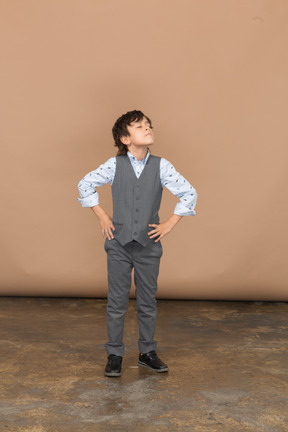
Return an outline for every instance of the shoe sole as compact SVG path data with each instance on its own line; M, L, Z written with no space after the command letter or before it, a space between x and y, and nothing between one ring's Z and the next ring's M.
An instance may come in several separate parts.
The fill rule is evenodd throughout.
M104 375L107 377L118 377L122 376L122 372L118 373L116 372L112 373L114 372L108 373L104 372Z
M141 362L142 361L138 361L138 365L144 367L145 367L155 372L159 373L168 372L169 368L168 370L168 366L167 368L157 369L151 367L146 364Z

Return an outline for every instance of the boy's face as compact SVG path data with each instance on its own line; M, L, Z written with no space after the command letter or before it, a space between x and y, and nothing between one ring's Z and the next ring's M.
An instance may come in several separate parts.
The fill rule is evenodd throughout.
M122 136L121 141L127 146L129 151L131 151L130 148L144 146L146 147L152 145L154 142L154 134L149 122L144 116L143 119L137 122L137 121L132 122L127 128L130 135L126 137Z

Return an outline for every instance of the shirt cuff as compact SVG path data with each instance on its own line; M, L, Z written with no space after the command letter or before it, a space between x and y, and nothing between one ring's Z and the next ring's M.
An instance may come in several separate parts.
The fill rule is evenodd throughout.
M97 192L95 192L95 193L87 197L83 198L77 198L77 200L81 203L82 207L93 207L99 204L99 196Z
M174 214L181 216L192 216L196 215L196 214L195 210L191 210L184 206L180 203L177 203L177 204L174 210Z

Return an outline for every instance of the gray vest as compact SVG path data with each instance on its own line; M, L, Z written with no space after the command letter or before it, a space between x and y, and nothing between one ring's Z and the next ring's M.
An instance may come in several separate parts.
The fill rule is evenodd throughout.
M112 186L113 210L113 223L115 227L114 236L123 246L130 241L135 240L144 246L156 240L148 237L147 233L154 228L148 226L148 224L159 224L159 218L158 212L160 207L163 190L160 179L160 157L150 155L143 170L138 180L136 176L128 156L120 156L116 157L116 171Z

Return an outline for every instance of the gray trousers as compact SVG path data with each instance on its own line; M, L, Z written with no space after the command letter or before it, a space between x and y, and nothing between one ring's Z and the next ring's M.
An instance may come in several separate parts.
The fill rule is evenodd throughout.
M120 356L124 356L124 350L125 346L123 342L124 322L125 315L127 311L131 286L131 272L134 267L134 280L136 289L137 315L139 330L139 338L138 342L139 352L146 353L156 349L157 344L154 340L154 335L156 323L157 310L156 301L157 281L159 270L160 259L162 255L162 247L160 242L151 242L148 246L144 247L134 240L123 246L115 239L110 240L106 239L104 247L107 253L108 287L107 316L107 320L108 340L105 346L108 355L112 354Z

